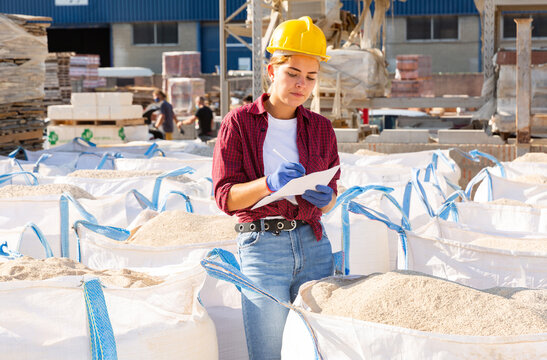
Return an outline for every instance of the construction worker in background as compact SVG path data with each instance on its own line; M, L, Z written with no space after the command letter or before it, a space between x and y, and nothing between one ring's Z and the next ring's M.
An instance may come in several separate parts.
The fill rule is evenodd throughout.
M307 190L303 195L279 200L253 210L250 208L263 198L280 189L291 180L307 174L332 168L340 163L334 129L327 118L305 109L302 105L309 97L316 83L321 61L327 61L325 35L308 17L282 22L275 30L267 50L272 54L267 70L271 85L269 91L250 104L241 106L228 113L222 122L214 150L212 175L216 202L220 209L230 215L237 215L239 222L236 226L238 250L242 272L258 286L284 302L294 302L301 284L332 275L334 271L331 245L320 220L322 215L330 210L336 202L338 171L327 186L317 185L314 190ZM249 357L256 360L280 359L282 336L288 309L261 295L242 289L242 306Z
M177 126L180 130L183 125L187 125L195 123L196 119L198 121L199 131L198 137L205 142L213 138L214 134L213 128L214 116L212 111L205 103L205 99L202 95L195 98L195 105L197 109L196 113L191 117L185 120L177 122Z
M165 93L160 90L154 90L153 95L154 101L160 105L160 113L155 122L154 125L155 128L159 129L161 125L163 131L165 140L172 140L173 136L174 124L177 119L174 113L173 108L171 104L167 102Z

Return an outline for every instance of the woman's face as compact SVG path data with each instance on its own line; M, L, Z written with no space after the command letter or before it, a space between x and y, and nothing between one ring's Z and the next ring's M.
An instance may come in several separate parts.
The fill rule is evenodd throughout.
M319 70L319 61L312 57L301 55L292 55L286 63L274 66L269 64L268 68L268 72L271 82L272 80L271 96L279 100L288 106L297 107L305 102L310 95L315 85Z

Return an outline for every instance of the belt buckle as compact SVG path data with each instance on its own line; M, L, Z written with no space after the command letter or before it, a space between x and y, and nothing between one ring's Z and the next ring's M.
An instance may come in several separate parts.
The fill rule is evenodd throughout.
M285 231L290 231L294 230L297 226L297 224L296 220L291 220L291 224L292 228Z

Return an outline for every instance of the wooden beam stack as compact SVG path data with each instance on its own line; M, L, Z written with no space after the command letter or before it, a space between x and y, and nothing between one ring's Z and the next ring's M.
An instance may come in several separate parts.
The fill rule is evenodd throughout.
M5 155L20 145L29 150L37 150L42 148L44 127L44 121L46 109L43 102L45 80L45 62L47 55L47 43L46 30L52 19L47 17L38 17L19 15L0 14L0 65L0 129L0 154ZM56 85L49 81L47 85Z

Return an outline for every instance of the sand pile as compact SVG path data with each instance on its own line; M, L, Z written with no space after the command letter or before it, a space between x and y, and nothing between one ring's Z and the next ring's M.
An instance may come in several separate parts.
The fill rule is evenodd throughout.
M451 334L483 336L503 336L542 333L547 331L547 318L545 310L547 290L529 290L520 297L516 292L509 297L496 295L416 272L399 271L361 277L357 279L327 278L301 291L304 300L314 312L329 315L340 316L424 331ZM503 289L496 292L502 293Z
M40 260L25 256L21 258L4 262L0 262L0 282L14 281L19 280L43 280L61 276L88 275L93 275L99 277L104 284L117 287L130 288L139 288L151 286L163 283L162 279L142 273L133 271L127 269L117 270L93 270L78 262L65 258L51 258Z
M531 152L516 158L513 162L532 162L543 163L547 163L547 153L537 152L539 153L533 153Z
M107 179L115 179L137 177L141 177L152 176L156 177L164 173L166 171L158 170L139 171L131 170L77 170L67 175L67 176L72 177L86 178ZM168 178L181 182L189 182L193 180L184 175L180 175L175 177L170 177Z
M521 176L514 179L514 181L516 181L533 184L547 184L547 177L537 174L529 174L527 175Z
M29 196L52 195L60 195L66 192L70 193L74 198L78 199L82 198L89 199L94 199L96 198L78 186L67 184L47 184L45 185L38 185L34 186L30 185L7 185L0 188L0 198L12 198Z
M145 223L127 241L127 243L150 246L172 246L190 244L215 242L235 239L237 235L234 227L237 222L237 218L220 215L200 215L189 213L179 210L174 210L161 213Z

